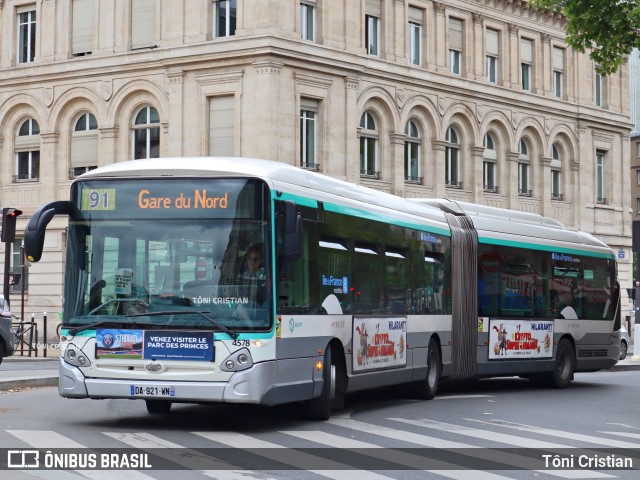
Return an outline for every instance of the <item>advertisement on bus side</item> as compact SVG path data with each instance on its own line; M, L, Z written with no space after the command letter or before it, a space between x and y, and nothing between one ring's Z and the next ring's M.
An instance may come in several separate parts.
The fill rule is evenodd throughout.
M554 325L553 321L519 320L490 320L489 329L489 359L532 358L551 358L553 354L553 335Z
M406 317L395 317L393 318L354 318L353 325L353 371L358 372L383 368L406 366L406 345L407 323Z

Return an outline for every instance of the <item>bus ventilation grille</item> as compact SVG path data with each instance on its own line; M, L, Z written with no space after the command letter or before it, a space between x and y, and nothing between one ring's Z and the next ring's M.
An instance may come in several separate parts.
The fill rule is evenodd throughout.
M578 352L578 356L581 357L585 358L602 357L607 357L608 354L607 349L580 349Z

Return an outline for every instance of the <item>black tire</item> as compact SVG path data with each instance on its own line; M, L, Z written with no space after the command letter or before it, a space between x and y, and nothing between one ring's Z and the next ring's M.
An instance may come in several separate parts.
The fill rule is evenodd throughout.
M621 343L621 349L620 360L624 360L625 359L627 355L628 347L627 342L624 340L622 340Z
M336 367L333 361L331 348L327 347L324 354L323 385L322 392L319 396L308 401L308 415L310 419L317 420L328 420L331 415L332 400L335 396L336 388Z
M433 399L436 395L438 391L442 368L441 356L438 342L432 337L429 342L427 356L427 376L425 380L413 383L412 388L415 397L420 399L429 400Z
M153 414L168 414L170 411L173 402L161 400L145 400L148 413Z
M0 364L1 364L5 355L5 352L6 350L2 341L1 339L0 341Z
M568 339L561 339L556 350L556 356L553 371L547 374L546 377L547 382L550 387L560 389L566 388L573 379L576 361L574 348Z

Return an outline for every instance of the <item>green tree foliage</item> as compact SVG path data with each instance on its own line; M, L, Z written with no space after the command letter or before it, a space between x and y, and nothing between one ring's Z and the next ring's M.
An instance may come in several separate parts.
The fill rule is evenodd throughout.
M640 48L640 6L638 1L612 0L531 0L532 5L541 8L560 12L568 19L566 43L582 53L589 51L589 55L597 64L596 70L603 75L614 73L635 47Z

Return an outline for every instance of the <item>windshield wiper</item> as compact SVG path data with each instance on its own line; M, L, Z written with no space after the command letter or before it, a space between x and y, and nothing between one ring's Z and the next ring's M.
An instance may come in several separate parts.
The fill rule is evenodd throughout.
M121 325L123 324L137 326L137 322L132 321L106 320L100 321L85 325L76 327L71 327L67 328L69 335L74 336L78 333L87 330L91 330L100 327L108 325Z
M126 315L127 318L132 317L157 316L172 315L199 314L213 325L223 332L227 334L235 340L236 340L239 334L236 332L230 329L210 316L211 312L203 311L192 311L178 310L176 311L168 311L146 312L139 313L128 315Z

